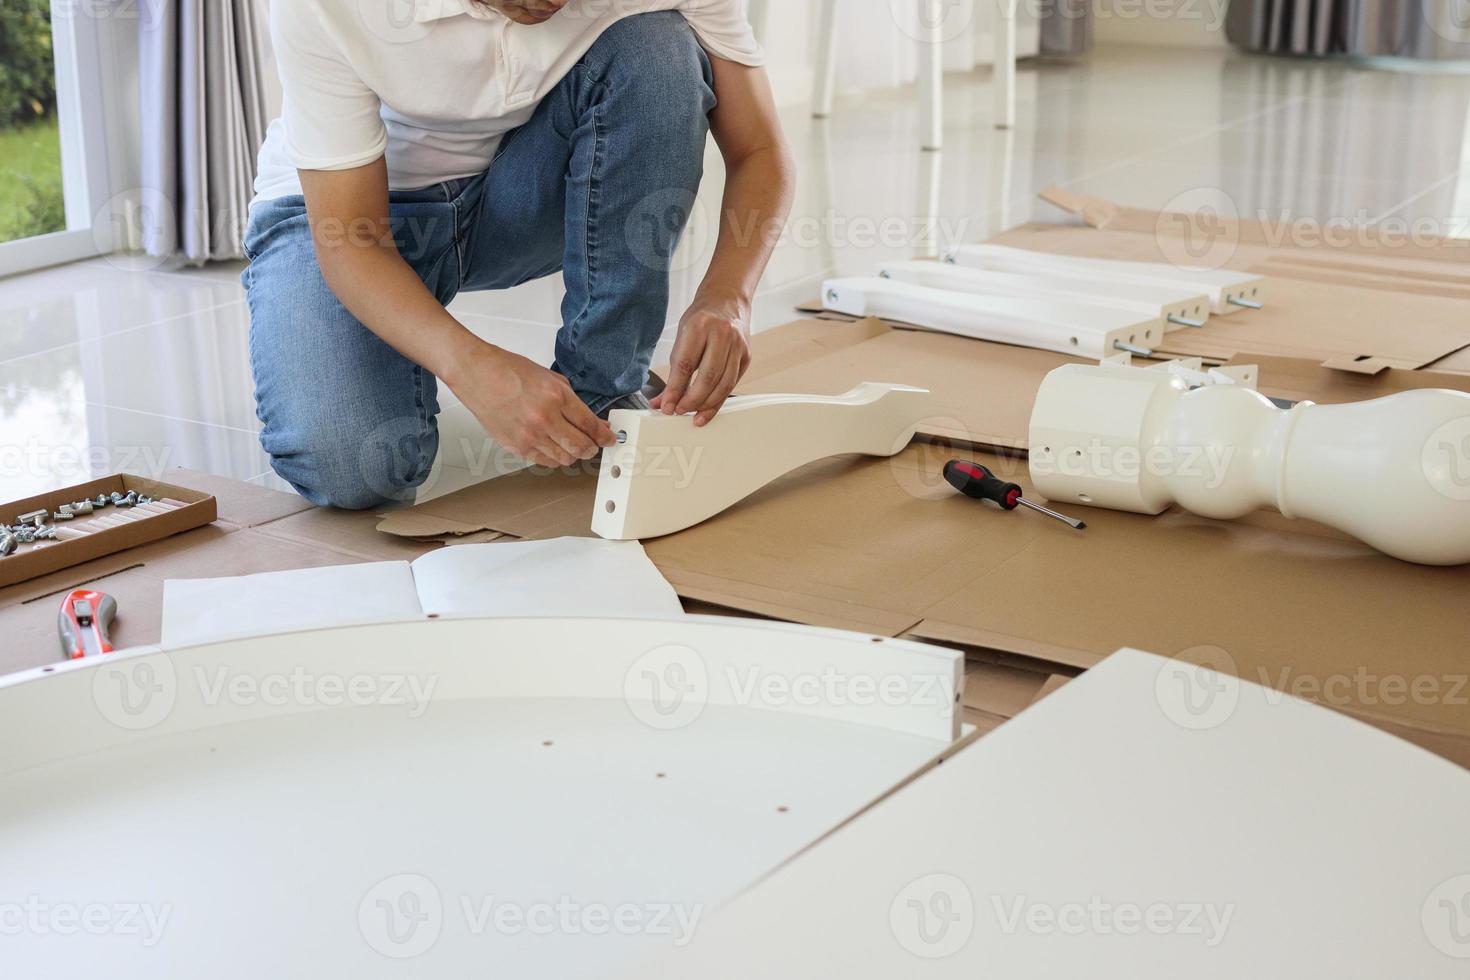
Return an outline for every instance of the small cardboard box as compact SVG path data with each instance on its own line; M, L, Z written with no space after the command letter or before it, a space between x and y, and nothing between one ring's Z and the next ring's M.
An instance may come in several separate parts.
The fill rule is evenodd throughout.
M185 506L116 527L96 530L84 537L22 547L16 553L0 559L0 587L11 585L212 523L217 517L216 499L209 494L144 478L124 474L105 477L1 505L0 520L9 526L17 523L19 515L44 509L51 515L63 505L116 492L127 493L131 491L157 499L168 498L182 502Z

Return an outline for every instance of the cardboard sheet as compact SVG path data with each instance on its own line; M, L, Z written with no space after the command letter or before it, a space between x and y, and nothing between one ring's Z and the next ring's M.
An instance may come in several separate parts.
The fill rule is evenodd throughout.
M1470 376L1432 370L1410 370L1391 368L1375 374L1368 375L1332 369L1308 360L1250 355L1242 355L1228 363L1237 365L1252 364L1259 367L1259 390L1266 395L1295 402L1308 400L1321 404L1340 404L1376 399L1411 390L1439 388L1470 392Z
M1173 511L1154 517L1069 505L1060 508L1090 523L1082 533L1028 512L1006 513L956 494L939 475L952 450L918 442L889 461L840 456L799 469L701 526L645 544L649 556L681 596L786 620L1003 651L1074 668L1088 668L1119 646L1136 645L1192 661L1225 653L1243 677L1347 711L1470 763L1470 660L1463 640L1470 632L1470 567L1433 568L1396 561L1332 529L1264 511L1230 523ZM456 507L533 497L552 502L519 515L500 508L499 531L536 536L549 509L582 520L593 500L595 476L571 474L554 477L513 476L464 492ZM1020 458L989 457L984 460L1006 479L1030 486Z

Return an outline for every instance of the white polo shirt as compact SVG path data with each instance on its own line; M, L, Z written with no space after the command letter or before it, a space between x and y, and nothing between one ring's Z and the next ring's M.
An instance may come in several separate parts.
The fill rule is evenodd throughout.
M271 124L260 154L255 201L302 193L297 169L330 170L357 168L386 155L391 190L417 190L447 180L477 175L487 169L504 134L529 120L538 104L583 57L603 31L623 17L649 11L680 10L703 46L713 55L751 66L762 64L763 54L744 15L742 0L573 0L549 21L539 25L518 25L498 12L468 0L272 0L271 32L284 92L283 115Z

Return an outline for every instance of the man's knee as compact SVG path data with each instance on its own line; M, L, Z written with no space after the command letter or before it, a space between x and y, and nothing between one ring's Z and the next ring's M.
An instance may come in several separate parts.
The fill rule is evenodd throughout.
M709 60L688 23L678 11L659 11L623 17L605 31L589 54L602 70L601 74L619 73L621 86L645 97L668 118L686 109L704 117L713 106L712 77Z
M287 437L274 436L269 427L262 434L262 444L270 455L274 471L314 505L349 510L365 510L413 500L417 489L428 479L438 448L438 433L434 421L411 417L364 425L328 418L315 419Z

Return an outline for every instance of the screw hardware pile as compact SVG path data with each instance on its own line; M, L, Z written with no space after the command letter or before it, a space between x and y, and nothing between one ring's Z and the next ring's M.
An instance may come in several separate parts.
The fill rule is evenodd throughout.
M0 524L0 559L16 554L22 546L36 546L44 542L69 540L130 521L158 515L185 505L166 498L161 500L133 491L116 491L61 506L53 512L46 508L19 515L14 525ZM114 508L114 514L100 513L108 508ZM74 525L78 518L86 519Z

